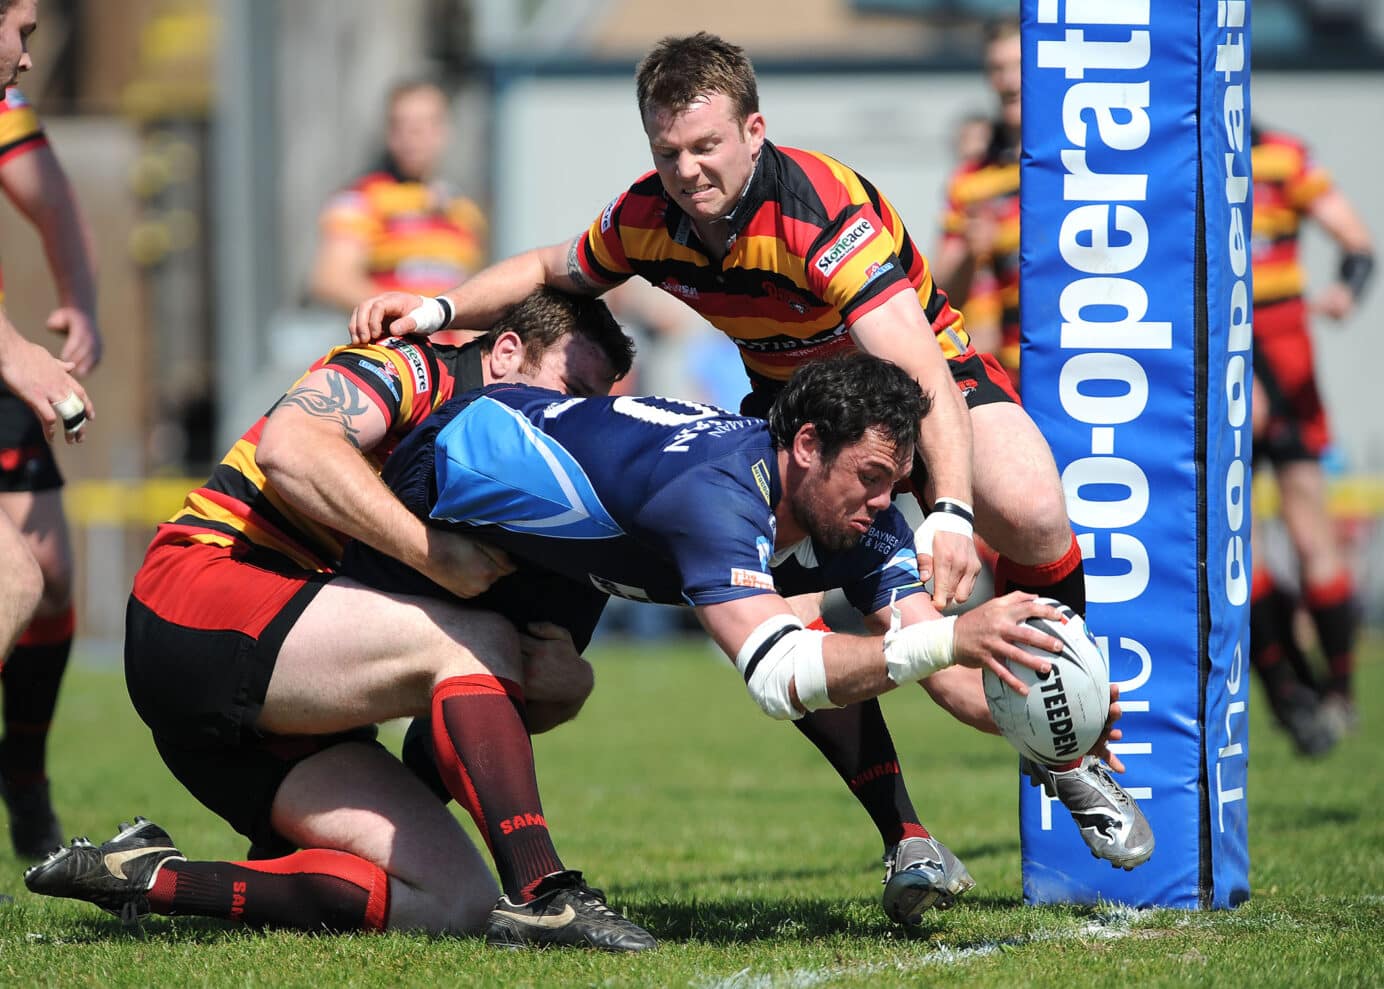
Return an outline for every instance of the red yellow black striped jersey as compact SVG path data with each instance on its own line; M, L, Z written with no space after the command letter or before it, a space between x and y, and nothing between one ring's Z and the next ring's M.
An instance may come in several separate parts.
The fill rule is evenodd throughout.
M342 535L303 515L279 495L255 461L256 448L267 419L268 412L239 438L204 485L190 492L180 510L160 526L153 544L197 542L229 547L264 561L266 566L329 572L338 564L344 543ZM378 471L399 441L457 390L482 384L477 348L439 348L416 338L397 338L370 345L351 345L335 348L315 363L307 374L325 366L347 377L381 410L388 425L385 440L363 455Z
M324 236L348 237L367 246L368 276L379 292L397 290L433 297L458 285L484 264L486 223L480 207L440 182L426 183L408 180L388 169L368 173L328 202L320 222Z
M803 362L854 347L848 328L855 321L901 291L915 292L946 356L958 356L971 350L961 317L934 284L924 255L916 248L895 208L872 184L845 165L820 153L776 146L766 140L745 193L731 215L727 254L720 263L712 259L696 234L690 217L666 196L656 172L647 173L605 208L584 237L578 257L585 275L598 284L613 285L637 274L684 302L736 342L747 370L754 376L782 382Z
M1305 145L1291 135L1251 128L1251 164L1253 181L1252 261L1254 302L1261 305L1298 299L1304 290L1304 275L1299 258L1299 236L1302 219L1316 199L1332 188L1331 176L1313 161Z
M6 89L0 102L0 165L48 143L41 123L35 111L29 106L22 93L16 86ZM4 302L3 283L0 280L0 302Z
M1001 329L1001 349L997 355L1006 368L1015 369L1019 363L1020 327L1019 296L1020 222L1020 166L1017 152L1005 134L1003 126L997 123L993 129L994 136L984 155L959 165L949 181L947 208L943 222L943 238L963 239L971 217L980 212L987 213L996 226L994 247L989 257L976 259L977 275L986 270L993 273L992 282L978 276L961 310L970 316L973 309L998 310Z

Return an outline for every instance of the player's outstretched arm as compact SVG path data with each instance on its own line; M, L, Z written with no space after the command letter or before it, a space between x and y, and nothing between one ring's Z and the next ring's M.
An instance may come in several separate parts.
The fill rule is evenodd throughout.
M479 272L464 283L434 300L407 293L391 292L374 296L357 305L349 319L350 338L357 343L365 343L391 336L401 336L413 333L429 333L448 328L487 330L511 307L544 285L571 292L595 295L610 287L596 285L583 275L575 259L574 246L580 238L531 250L501 261Z
M1027 617L1059 617L1055 609L1037 603L1035 595L1016 592L969 612L966 617L981 612L957 632L958 618L941 618L929 607L926 594L916 594L899 602L897 624L888 608L872 617L877 628L882 620L891 630L883 635L861 636L819 632L804 628L784 599L776 594L765 594L697 608L698 619L740 671L752 696L766 713L781 719L795 718L808 710L843 706L876 697L900 685L919 680L959 663L974 667L988 666L1015 689L1026 693L1024 686L1001 661L1006 658L1043 672L1050 664L1020 647L1023 642L1056 653L1062 648L1057 639L1023 623ZM906 621L927 614L927 620Z
M503 553L455 533L429 527L396 498L361 454L381 443L388 429L384 414L349 377L325 367L309 374L282 399L267 420L256 450L256 463L280 495L317 521L405 563L460 597L474 597L514 568Z
M920 423L919 449L929 469L934 497L951 499L965 506L973 506L971 420L963 398L956 387L933 330L914 293L902 291L852 323L851 332L862 350L894 363L908 371L933 398L932 412ZM933 530L931 547L918 546L921 578L934 580L933 603L939 610L954 602L965 602L972 591L981 565L968 526L965 532L944 527Z

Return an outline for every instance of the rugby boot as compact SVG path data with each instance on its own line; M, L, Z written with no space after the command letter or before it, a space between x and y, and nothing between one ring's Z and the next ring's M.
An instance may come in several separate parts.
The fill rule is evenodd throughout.
M1021 759L1021 768L1028 776L1032 785L1042 785L1048 795L1057 799L1068 809L1093 856L1108 861L1115 867L1131 870L1146 861L1153 853L1155 842L1152 830L1136 801L1112 778L1108 770L1096 757L1087 755L1076 768L1061 771L1027 759Z
M502 894L488 920L486 938L492 946L515 949L557 946L586 947L615 952L635 952L656 948L657 942L651 935L606 905L604 893L585 884L579 871L568 870L548 875L539 883L534 900L517 904Z
M16 857L37 859L62 846L64 838L51 805L48 781L22 787L13 787L0 782L0 795L8 808L10 836Z
M1319 700L1315 692L1308 687L1298 684L1292 684L1290 689L1281 696L1271 691L1269 697L1270 708L1279 724L1289 735L1300 754L1309 757L1319 757L1329 752L1339 740L1341 734L1329 718L1325 709L1325 702Z
M1321 699L1318 712L1320 720L1330 733L1334 741L1357 732L1359 724L1359 715L1354 701L1344 693L1329 692Z
M945 845L933 838L914 837L905 839L886 851L884 858L886 868L882 900L885 913L891 920L906 926L916 926L927 909L947 910L952 907L958 897L974 887L975 883L965 866Z
M124 824L115 836L97 847L84 837L74 838L68 846L57 849L41 862L24 871L24 880L28 890L42 895L85 900L118 917L127 925L137 922L150 912L146 894L152 886L158 868L168 860L184 858L163 828L144 818L136 817L133 824Z

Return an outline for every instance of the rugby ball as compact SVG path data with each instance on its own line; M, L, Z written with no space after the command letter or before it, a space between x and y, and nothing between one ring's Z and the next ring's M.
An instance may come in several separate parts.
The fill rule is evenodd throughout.
M1060 621L1032 618L1027 623L1062 640L1063 651L1059 656L1033 647L1024 646L1026 651L1050 661L1052 670L1043 678L1033 669L1008 661L1008 668L1028 687L1027 697L1019 695L988 668L983 670L984 690L990 713L1006 739L1025 757L1050 765L1067 764L1088 752L1100 737L1108 713L1110 685L1109 665L1081 617L1065 605L1050 599L1041 599L1063 613Z

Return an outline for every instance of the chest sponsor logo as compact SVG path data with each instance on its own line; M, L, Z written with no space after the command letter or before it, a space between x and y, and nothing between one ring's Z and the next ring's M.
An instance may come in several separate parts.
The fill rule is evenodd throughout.
M875 229L868 219L862 217L844 231L840 236L816 261L815 265L821 274L829 276L844 261L875 234Z
M730 572L730 581L732 586L771 590L776 589L771 575L762 572L739 568L732 568Z
M658 287L668 293L684 299L696 299L700 298L700 292L696 287L683 284L675 279L669 278L660 283Z
M767 297L781 303L800 315L807 313L809 307L807 302L800 296L780 286L765 280L761 285L761 289Z

